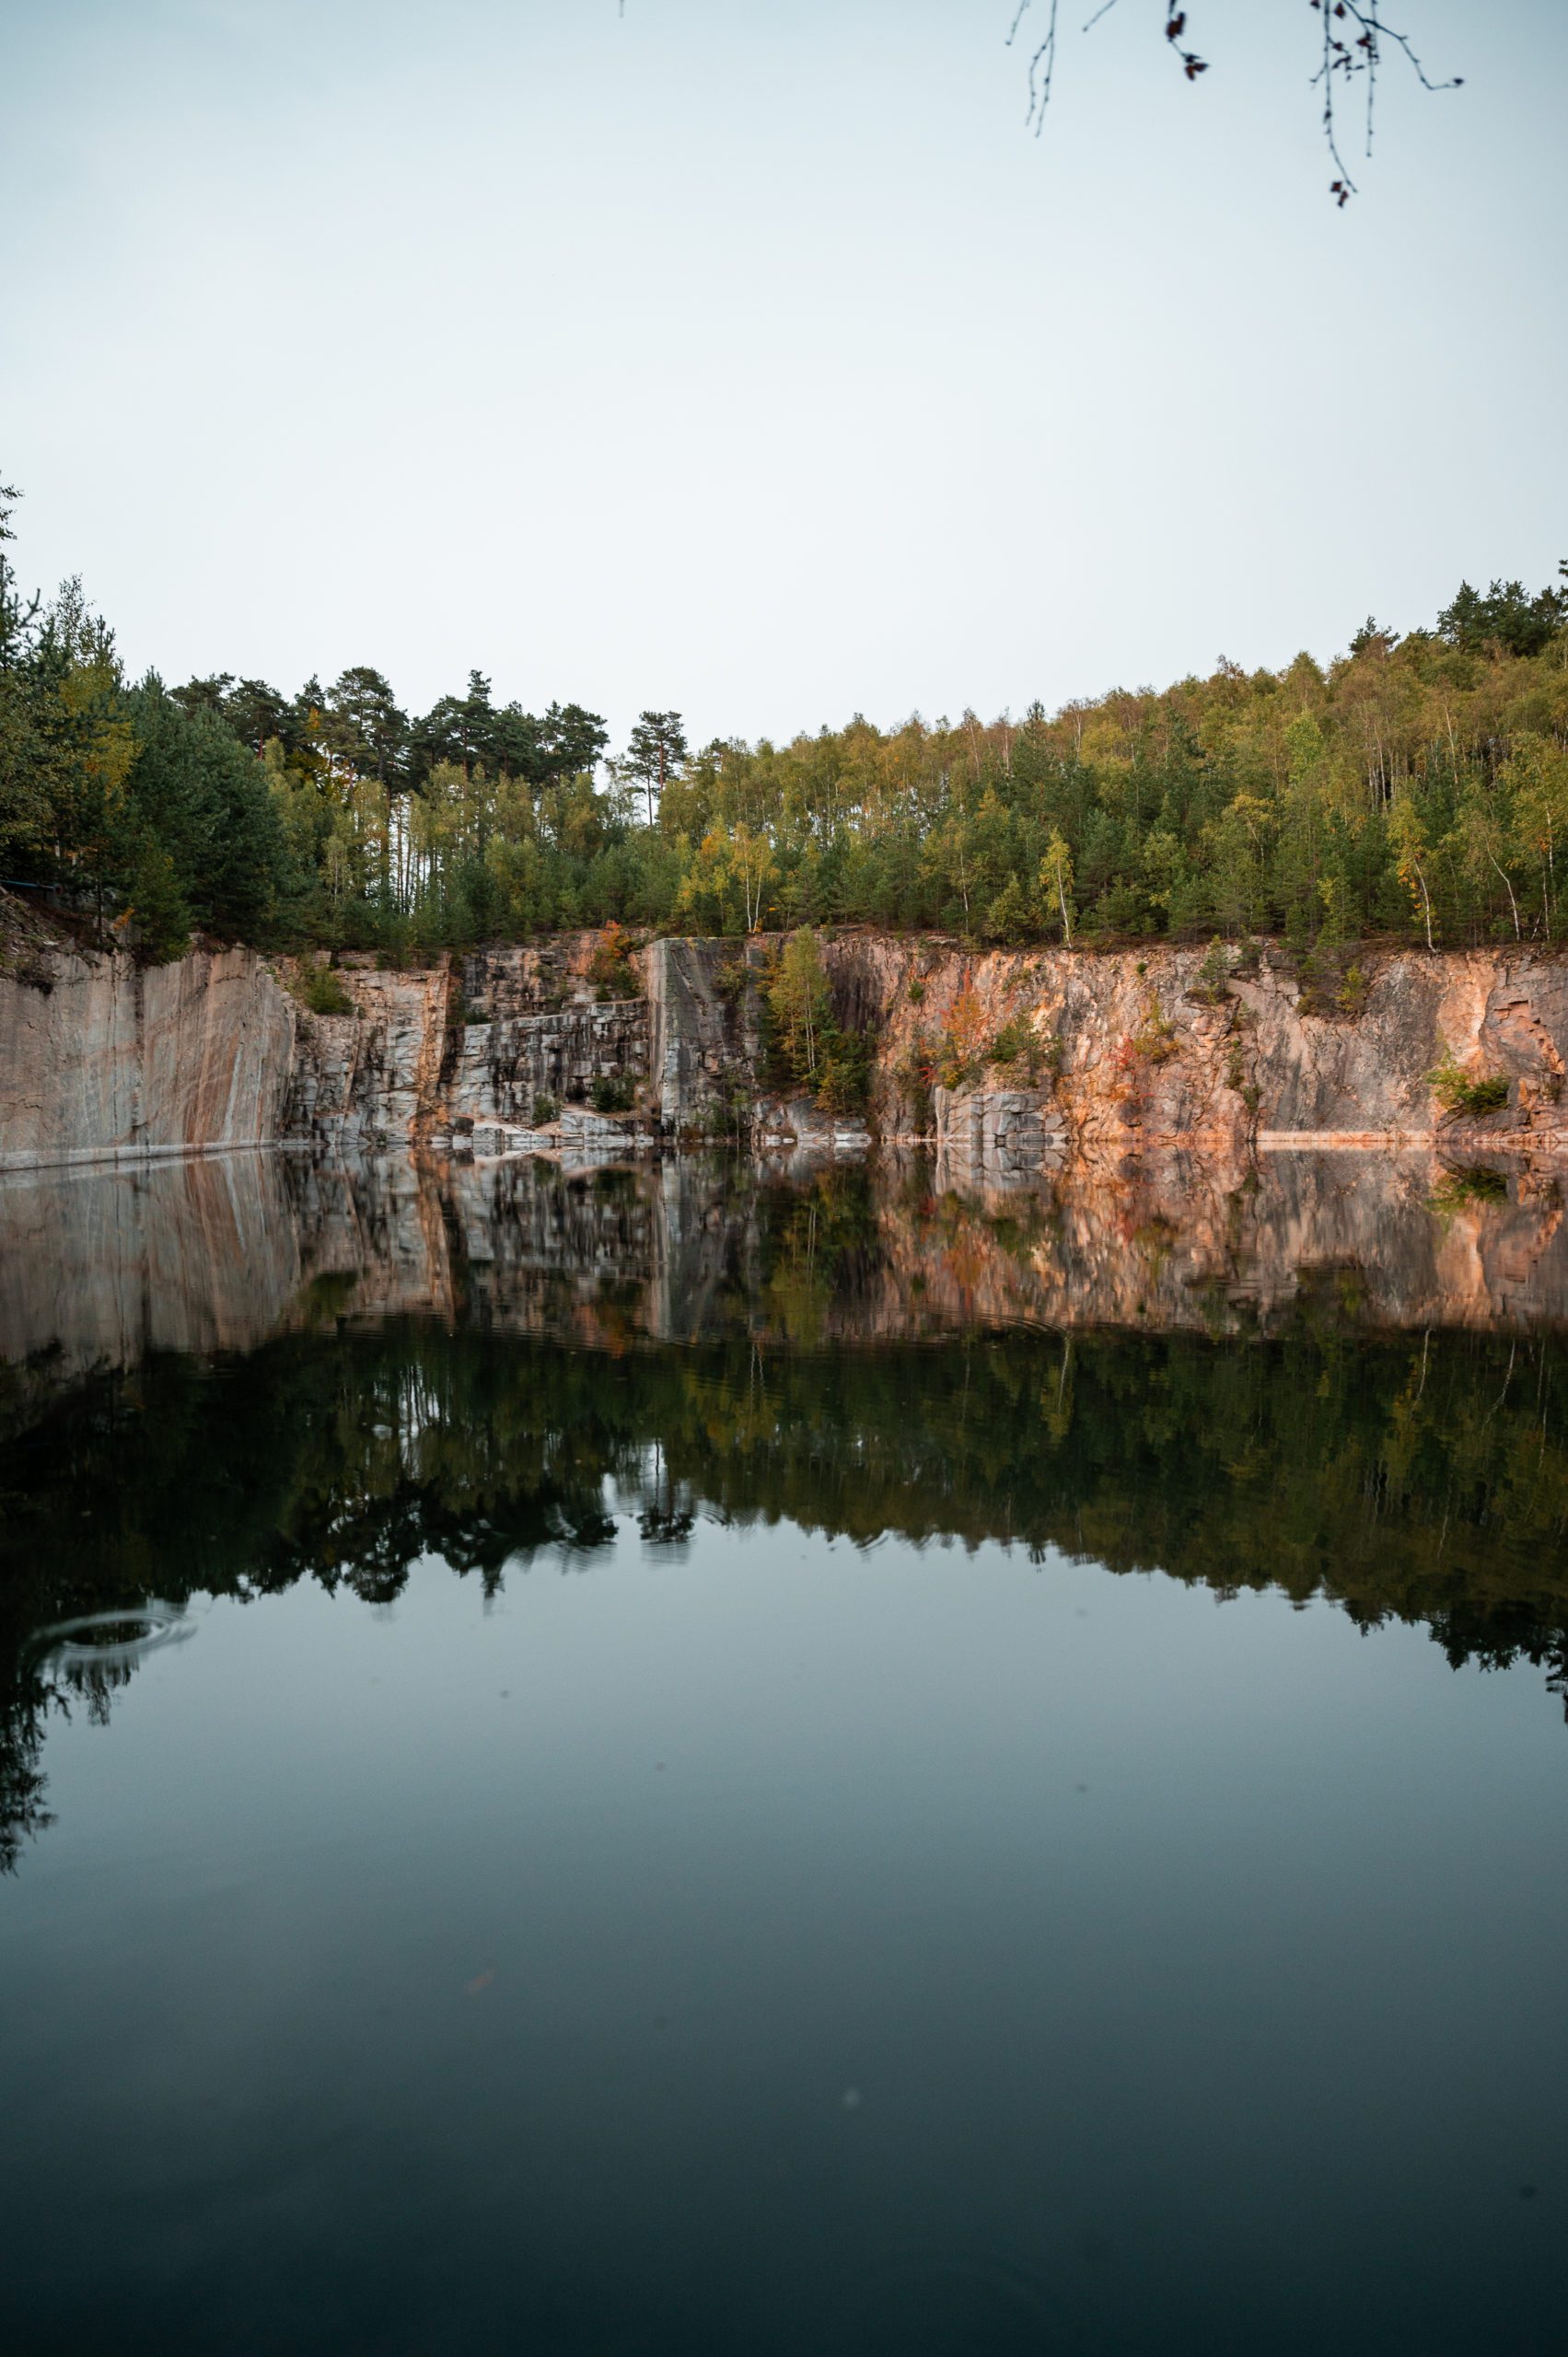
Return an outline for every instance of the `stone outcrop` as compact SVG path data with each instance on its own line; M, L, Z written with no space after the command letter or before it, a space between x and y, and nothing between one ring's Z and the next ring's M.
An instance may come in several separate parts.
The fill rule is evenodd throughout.
M971 952L958 944L863 934L835 941L827 953L840 1017L876 1036L872 1120L883 1136L931 1132L959 1118L980 1156L1008 1160L1021 1088L1043 1087L1040 1133L1079 1148L1145 1149L1166 1143L1230 1151L1248 1143L1430 1141L1450 1131L1493 1144L1568 1147L1568 1106L1559 1105L1568 1060L1568 959L1528 950L1367 955L1350 1006L1313 1007L1293 960L1272 946L1231 959L1220 981L1208 978L1203 950ZM1481 1121L1450 1122L1426 1079L1446 1049L1469 1075L1506 1080L1508 1106ZM1024 1054L999 1067L990 1057L999 1032L1024 1039ZM941 1120L931 1092L945 1064L954 1074Z
M353 1015L298 1015L299 1051L279 1141L317 1144L349 1151L415 1144L429 1122L447 1047L452 981L445 961L436 970L410 974L347 970L339 977L356 1011Z
M302 1047L284 1137L339 1148L459 1144L487 1132L489 1151L505 1151L505 1132L534 1132L550 1116L538 1112L540 1097L561 1109L587 1104L599 1083L616 1084L630 1110L648 1075L650 1007L644 996L604 997L585 976L593 935L565 935L546 946L478 952L424 972L396 973L347 964L337 978L356 1010L351 1015L301 1017Z
M462 1143L479 1128L528 1129L546 1097L582 1132L597 1086L608 1082L630 1108L658 1112L647 1091L651 1007L630 967L616 997L586 977L597 935L567 935L540 948L496 949L415 972L378 971L369 959L344 959L334 977L352 1011L319 1015L307 1009L292 960L271 963L250 950L200 950L170 965L145 968L122 953L87 949L35 929L22 957L0 958L0 1169L277 1145L347 1155Z
M761 1052L760 1006L755 984L765 960L765 945L663 938L651 944L642 958L650 1011L650 1091L665 1127L673 1133L704 1130L733 1105L737 1088L749 1098L755 1090Z
M649 1008L644 1000L602 1004L573 1004L553 1013L514 1016L462 1026L450 1038L437 1097L447 1132L465 1120L534 1127L534 1109L540 1096L565 1106L601 1082L621 1083L630 1098L648 1072Z
M297 970L243 950L202 949L174 966L142 969L127 957L30 937L24 957L0 958L0 1167L277 1144L332 1154L445 1147L490 1153L532 1150L553 1113L612 1115L631 1132L676 1138L750 1129L759 1146L807 1154L858 1149L862 1123L766 1091L760 978L774 944L659 939L631 954L585 932L527 946L478 950L417 972L377 971L368 958L343 958L335 973L352 1012L308 1013ZM1532 949L1369 955L1336 997L1311 996L1295 962L1275 945L1214 960L1201 950L975 952L958 941L862 933L844 935L825 947L837 1018L872 1040L869 1131L884 1139L927 1137L978 1185L1028 1179L1062 1151L1101 1155L1174 1145L1227 1155L1282 1144L1432 1144L1464 1151L1568 1151L1568 960ZM1446 1052L1467 1075L1504 1085L1507 1104L1479 1120L1445 1114L1427 1078Z
M950 1090L938 1085L932 1090L932 1130L939 1160L952 1168L958 1183L1005 1183L1040 1174L1050 1156L1065 1147L1066 1136L1049 1093L1040 1089Z
M145 1158L269 1144L284 1133L296 1070L296 1020L293 1003L255 953L248 950L200 951L174 964L143 969L124 956L87 954L61 946L33 957L26 979L0 970L0 1167L121 1157Z

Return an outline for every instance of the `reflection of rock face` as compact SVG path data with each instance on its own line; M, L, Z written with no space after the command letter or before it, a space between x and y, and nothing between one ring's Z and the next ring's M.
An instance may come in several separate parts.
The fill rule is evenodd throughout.
M781 1252L810 1270L815 1332L850 1343L965 1324L1268 1331L1305 1306L1349 1328L1521 1328L1568 1322L1568 1231L1555 1181L1517 1171L1504 1199L1433 1198L1443 1173L1432 1155L1265 1155L1257 1165L1167 1152L1108 1165L1075 1156L1042 1186L958 1180L951 1156L784 1184L688 1158L578 1175L519 1159L486 1164L389 1156L344 1167L292 1157L208 1158L125 1170L11 1176L0 1184L0 1362L52 1357L49 1379L138 1363L152 1349L247 1350L281 1329L345 1316L354 1321L412 1312L564 1334L613 1349L633 1334L687 1339L739 1319L765 1338L781 1312ZM832 1213L854 1206L854 1249L829 1248ZM775 1237L794 1218L787 1248Z
M1442 1202L1443 1166L1429 1153L1374 1156L1354 1152L1264 1155L1256 1165L1168 1150L1109 1165L1074 1156L1043 1191L1009 1185L948 1195L888 1222L889 1321L912 1301L951 1321L1003 1322L1019 1317L1066 1328L1127 1325L1144 1330L1193 1329L1219 1333L1271 1329L1308 1302L1350 1328L1522 1327L1568 1322L1568 1244L1556 1182L1519 1173L1504 1200Z
M57 1353L54 1372L68 1377L98 1364L129 1367L155 1350L208 1351L252 1348L283 1324L300 1283L300 1229L280 1158L246 1155L158 1162L135 1171L87 1170L0 1178L0 1360L15 1363L45 1353Z

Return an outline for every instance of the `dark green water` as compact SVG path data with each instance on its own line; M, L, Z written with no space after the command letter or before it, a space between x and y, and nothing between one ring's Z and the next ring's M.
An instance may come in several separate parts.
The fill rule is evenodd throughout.
M953 2352L1556 2351L1568 2203L1568 1397L1550 1192L1342 1192L1283 1168L1214 1212L1173 1180L1160 1202L967 1195L921 1171L760 1189L738 1175L363 1174L353 1181L262 1167L16 1188L0 1199L0 1586L4 2316L16 2349L953 2357Z

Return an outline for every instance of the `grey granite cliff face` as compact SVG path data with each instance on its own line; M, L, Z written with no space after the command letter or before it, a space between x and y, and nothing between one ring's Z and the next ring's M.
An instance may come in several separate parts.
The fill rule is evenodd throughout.
M651 1091L665 1126L675 1132L706 1127L714 1113L730 1104L738 1088L750 1097L756 1093L762 1045L757 982L766 960L763 945L668 938L653 942L642 957L650 1011L649 1075Z
M649 1067L649 1005L643 996L603 997L587 974L598 936L573 934L542 946L479 951L424 971L396 973L348 966L338 976L355 1010L352 1015L301 1017L302 1043L284 1133L285 1140L341 1148L452 1144L480 1127L530 1128L541 1096L563 1107L587 1103L599 1083L617 1083L628 1098L645 1088ZM629 972L622 988L636 989L636 978Z
M761 975L773 944L661 939L604 969L604 936L584 932L526 946L480 950L417 972L381 972L363 958L337 970L352 1012L316 1016L301 1004L296 970L245 950L203 950L163 969L55 942L0 959L0 1168L282 1145L324 1154L514 1145L533 1130L549 1098L586 1132L607 1095L631 1130L678 1137L752 1121L758 1144L830 1152L855 1132L802 1102L770 1098L763 1086ZM1368 955L1349 1004L1311 1001L1291 959L1269 946L1236 959L1217 984L1200 950L976 952L950 940L863 933L830 941L825 955L838 1016L872 1039L871 1130L886 1139L926 1135L980 1182L1028 1177L1062 1148L1094 1155L1177 1146L1231 1154L1288 1142L1341 1146L1380 1142L1568 1152L1568 960L1527 949ZM1481 1120L1450 1119L1427 1080L1446 1051L1467 1074L1505 1084L1507 1104ZM999 1034L1016 1051L997 1062Z
M299 1011L298 1049L279 1141L348 1151L414 1144L428 1114L445 1049L452 982L445 963L437 969L408 974L347 970L339 977L355 1008L353 1015L319 1016Z
M116 1157L142 1158L273 1144L283 1132L295 1069L296 1022L295 1005L253 951L198 952L170 966L142 969L123 956L54 950L32 961L27 981L0 970L0 1167Z
M283 1145L341 1154L449 1144L482 1124L528 1125L540 1097L585 1106L603 1082L657 1114L647 1087L651 1006L630 969L620 986L636 995L607 996L586 976L598 935L567 935L540 948L499 948L415 972L377 971L367 962L344 964L337 977L353 1012L311 1014L290 986L298 977L290 960L271 964L250 950L200 951L168 966L142 968L127 956L49 942L0 964L0 1169L84 1161L145 1161L170 1155Z
M552 1012L465 1025L450 1038L439 1089L442 1124L450 1134L461 1135L459 1124L495 1121L529 1127L536 1100L542 1095L561 1105L590 1096L598 1083L621 1084L629 1093L646 1078L648 1067L649 1009L644 1000L568 1006Z

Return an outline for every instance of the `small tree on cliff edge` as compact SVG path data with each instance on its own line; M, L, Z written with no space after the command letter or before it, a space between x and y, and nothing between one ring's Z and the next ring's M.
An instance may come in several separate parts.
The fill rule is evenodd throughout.
M792 1080L816 1086L825 1051L831 1042L832 1024L828 980L816 934L804 926L790 935L770 974L765 992L773 1024L775 1051Z
M678 774L689 753L680 713L644 711L630 737L624 766L626 771L644 784L647 805L647 819L650 828L654 823L656 793L660 796L669 778Z
M1071 947L1073 935L1073 912L1070 896L1074 881L1073 861L1069 847L1059 830L1053 830L1040 871L1040 888L1047 907L1053 917L1059 913L1065 945Z

